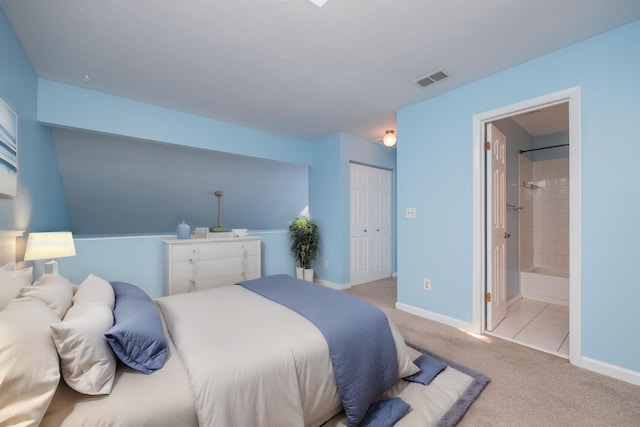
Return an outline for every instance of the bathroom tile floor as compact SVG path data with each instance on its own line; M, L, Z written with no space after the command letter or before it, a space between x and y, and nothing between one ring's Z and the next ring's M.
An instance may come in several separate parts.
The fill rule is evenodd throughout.
M494 330L492 334L499 337L544 351L568 357L569 351L569 307L565 306L527 299L521 299L507 308L507 316Z

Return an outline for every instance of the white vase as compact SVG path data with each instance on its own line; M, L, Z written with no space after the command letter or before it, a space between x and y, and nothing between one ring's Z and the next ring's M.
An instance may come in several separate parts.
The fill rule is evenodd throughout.
M313 282L314 278L314 269L304 269L304 271L303 276L305 281Z
M304 273L304 269L300 267L296 267L296 278L302 280L303 280L304 276L303 271Z

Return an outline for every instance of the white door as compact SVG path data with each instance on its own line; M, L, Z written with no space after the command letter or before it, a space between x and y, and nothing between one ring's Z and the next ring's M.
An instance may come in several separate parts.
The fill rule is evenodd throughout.
M354 285L384 278L391 277L391 187L392 175L390 171L356 164L350 164L350 284Z
M490 288L486 293L487 330L492 331L506 316L507 306L506 295L507 291L506 274L506 241L509 236L506 230L506 137L490 123L487 127L487 139L490 143L487 153L487 171L491 171L487 177L487 218L491 218L491 224L487 238L487 282Z

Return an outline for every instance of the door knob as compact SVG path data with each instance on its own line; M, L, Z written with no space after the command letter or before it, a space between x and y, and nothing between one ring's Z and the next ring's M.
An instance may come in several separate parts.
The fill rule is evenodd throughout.
M504 234L505 239L507 239L511 237L511 234L506 232Z

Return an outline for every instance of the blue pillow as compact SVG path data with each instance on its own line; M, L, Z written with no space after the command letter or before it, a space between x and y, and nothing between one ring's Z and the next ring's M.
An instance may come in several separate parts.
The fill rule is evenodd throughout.
M365 417L358 427L390 427L396 424L399 419L403 417L410 407L411 406L400 398L396 397L390 399L380 400L371 404Z
M146 293L132 284L121 282L110 282L114 290L115 295L114 324L112 328L105 333L106 339L116 355L122 362L134 369L149 374L163 366L168 355L167 342L165 337L161 319L156 306Z
M413 363L420 368L420 372L404 378L404 379L408 381L421 383L427 385L443 370L447 367L445 364L434 358L425 354L421 354Z

